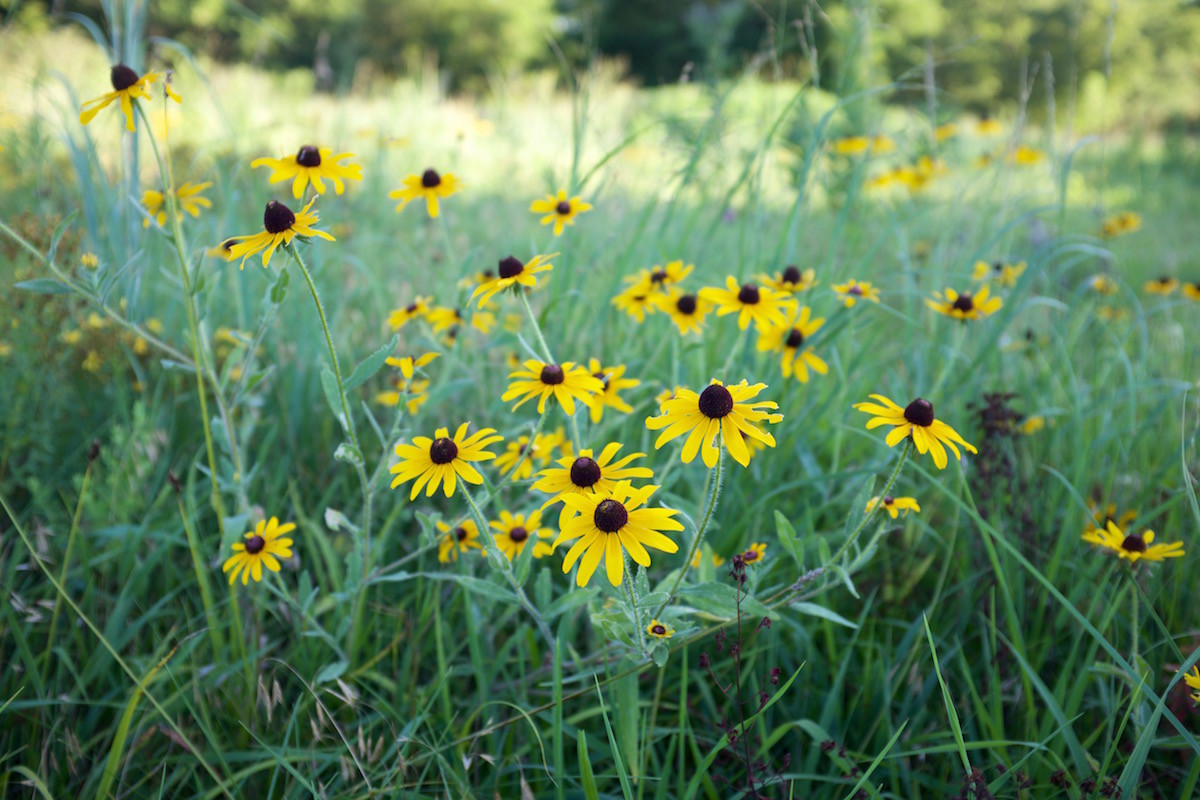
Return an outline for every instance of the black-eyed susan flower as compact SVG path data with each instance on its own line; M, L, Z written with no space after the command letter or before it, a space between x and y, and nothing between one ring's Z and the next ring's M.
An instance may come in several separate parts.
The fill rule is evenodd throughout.
M1182 541L1169 544L1153 544L1155 533L1151 530L1146 530L1139 534L1126 534L1113 520L1108 520L1104 529L1094 528L1085 532L1082 537L1083 541L1117 554L1119 558L1135 563L1140 560L1159 561L1169 558L1183 557L1184 553Z
M264 213L264 231L252 235L237 237L238 241L230 249L227 258L231 261L241 257L240 269L244 268L244 261L252 255L265 251L263 257L263 267L267 267L274 252L280 245L289 246L296 237L306 238L319 237L333 242L335 237L324 231L318 230L313 227L318 221L318 214L310 211L315 201L314 197L299 214L295 214L286 206L273 200L266 205Z
M894 143L889 137L882 135L877 135L873 137L863 136L854 136L844 137L833 141L831 148L834 153L840 155L858 155L870 152L881 154L892 152L895 148Z
M656 619L652 619L646 628L646 633L653 638L666 639L671 637L674 633L675 629Z
M935 292L933 298L925 301L929 307L941 314L962 321L981 319L994 313L1002 307L1003 301L1000 297L991 296L989 287L985 284L975 293L957 291L949 287L942 292Z
M656 293L652 295L652 301L660 311L667 314L683 335L693 331L698 333L702 332L704 318L710 307L708 302L699 298L696 294L686 293L674 288L670 294Z
M755 423L778 423L784 415L770 413L763 409L775 409L778 405L771 401L750 402L766 385L761 383L750 385L745 381L727 386L715 380L700 393L687 389L677 389L675 395L661 404L661 415L646 419L647 428L662 431L655 444L656 451L669 441L683 435L688 435L681 453L682 463L690 463L700 451L703 461L710 469L717 464L719 452L714 442L718 434L731 456L742 466L748 466L751 455L743 437L755 439L772 447L776 446L774 437Z
M1200 281L1181 283L1181 291L1184 296L1190 300L1195 301L1200 301Z
M948 122L938 126L934 131L935 140L940 143L948 140L958 135L958 125L952 122Z
M567 573L578 561L580 565L576 578L577 586L586 586L600 563L604 559L609 582L615 587L621 585L624 569L623 551L627 551L634 562L644 567L650 567L650 557L646 547L668 553L678 552L678 545L662 531L683 531L683 525L673 518L678 512L674 509L642 507L659 487L653 485L634 489L628 481L620 481L610 491L589 493L567 493L561 497L572 513L552 546L573 540L564 560L562 572Z
M893 519L897 519L902 511L906 514L910 511L914 513L919 513L921 509L914 497L898 497L887 495L881 498L877 496L871 498L867 503L864 511L868 514L881 505L883 510Z
M412 379L415 369L424 367L440 356L438 352L430 352L418 356L388 357L385 363L400 370L405 380Z
M490 527L496 530L493 536L500 551L512 562L532 541L534 547L533 554L534 558L541 558L552 553L555 547L551 544L552 532L541 526L541 511L534 511L527 514L513 514L507 511L500 511L500 520L490 522Z
M866 300L879 303L880 299L879 289L868 282L862 282L852 279L842 284L834 284L832 287L836 294L840 297L847 308L852 307L860 300Z
M632 407L620 397L620 392L640 385L640 380L623 377L627 368L623 365L603 367L598 359L589 359L588 370L603 383L603 390L590 407L590 419L593 424L601 423L605 406L613 408L621 413L632 413Z
M164 74L152 71L140 76L131 68L123 64L117 64L110 69L110 80L114 90L86 102L82 106L79 120L81 124L86 125L104 108L118 100L125 119L127 131L135 132L133 105L133 99L150 99L147 89L151 84L164 78ZM170 88L169 83L164 83L168 94L179 103L179 97Z
M439 521L436 528L444 534L438 538L438 561L443 564L457 561L460 554L464 554L471 549L482 550L478 528L474 521L468 518L452 529L448 524Z
M1169 276L1164 275L1146 282L1143 286L1143 291L1149 294L1166 295L1171 295L1179 286L1179 281Z
M1127 509L1120 511L1115 503L1108 503L1102 506L1097 502L1089 501L1089 508L1092 519L1085 528L1085 533L1091 531L1103 531L1109 522L1113 522L1123 530L1129 528L1138 516L1138 511L1134 509Z
M1101 235L1105 238L1113 238L1140 230L1142 222L1141 216L1134 212L1126 211L1111 216L1103 220L1101 226Z
M505 451L496 458L495 465L502 475L519 481L530 478L536 467L548 463L553 455L554 441L539 433L532 444L528 435L521 436L514 442L507 442ZM515 468L515 473L509 474Z
M403 180L404 187L389 193L389 198L402 200L395 209L399 213L410 201L420 198L425 199L428 214L432 218L438 218L440 211L439 198L449 197L462 187L456 176L450 173L440 174L432 169L427 169L420 175L410 175Z
M1088 278L1088 287L1096 293L1102 296L1112 296L1118 293L1119 287L1115 280L1107 275L1098 274Z
M465 323L465 319L458 309L447 307L435 306L428 309L425 316L434 333L441 333Z
M549 260L554 254L549 255L536 255L529 261L525 263L510 255L499 261L496 275L476 287L471 298L479 297L478 307L482 308L497 293L513 286L532 288L536 286L537 281L536 274L554 269Z
M538 397L538 414L544 413L547 400L552 395L569 415L574 415L576 398L590 408L605 389L602 381L590 374L588 370L571 362L556 364L529 360L523 363L525 369L512 372L509 377L511 382L501 399L504 403L516 398L521 398L513 407L514 411L527 401Z
M643 287L649 292L669 292L672 287L677 286L691 274L694 269L694 264L686 264L681 260L675 260L662 265L655 265L649 269L642 269L636 275L625 278L625 282Z
M645 457L644 453L632 453L617 460L617 455L623 444L614 442L607 444L597 457L591 449L581 449L577 455L568 454L557 460L558 466L542 470L532 488L551 495L542 508L561 501L564 494L580 494L610 492L619 481L653 477L653 471L646 467L629 466L634 460ZM571 511L565 504L559 522L560 530Z
M777 292L790 295L806 291L818 285L815 275L815 270L811 268L802 270L795 265L787 265L778 276L772 276L764 275L760 276L760 280L771 289Z
M760 563L765 557L765 553L767 546L765 543L755 542L740 554L741 559L745 565L749 566Z
M1184 675L1184 679L1188 687L1195 690L1192 698L1195 702L1200 703L1200 666L1193 666L1192 671Z
M1046 157L1044 152L1034 147L1022 144L1012 151L1006 156L1006 160L1010 163L1023 166L1035 165L1044 161Z
M201 208L212 208L212 202L200 194L212 185L210 181L194 184L189 182L182 185L174 192L180 219L185 212L196 218L200 217ZM165 192L154 190L144 190L141 202L148 215L143 221L143 226L148 228L151 218L160 226L167 225L167 196Z
M263 566L272 572L279 572L281 568L280 560L292 557L292 539L286 536L296 528L294 523L279 524L278 519L273 516L268 520L260 521L254 531L246 533L244 537L245 541L232 544L234 554L224 562L223 571L229 573L229 584L232 585L240 574L244 586L252 577L255 582L261 581Z
M737 312L739 329L745 330L752 320L760 330L766 327L785 323L787 313L794 303L789 295L759 286L752 281L739 286L734 276L728 276L725 288L709 287L700 290L699 297L714 304L718 317Z
M1033 435L1045 429L1047 424L1045 418L1038 415L1034 415L1026 418L1022 423L1020 427L1020 432L1025 436Z
M545 199L533 201L530 207L531 212L544 215L540 221L543 226L553 224L555 237L561 235L565 225L573 225L576 215L592 210L592 205L584 201L578 196L568 198L567 192L561 190L555 195L548 195Z
M1003 287L1010 288L1014 287L1020 277L1026 269L1026 262L1009 263L999 260L989 263L982 261L977 261L974 266L972 276L972 281L985 283L994 280Z
M419 296L405 307L392 310L387 320L387 324L393 331L397 331L412 320L424 317L429 311L432 298L427 296Z
M824 323L824 318L811 319L811 310L807 305L800 309L798 316L784 325L765 328L760 334L757 349L763 352L772 351L781 353L781 367L784 377L790 377L794 374L797 380L807 384L809 377L809 369L820 375L828 374L828 366L806 343L808 338L818 331Z
M300 199L310 182L317 195L324 194L326 190L324 180L330 180L337 195L343 194L346 180L362 180L361 166L356 164L342 164L348 159L355 158L350 152L333 154L331 148L321 148L311 145L301 146L295 155L286 155L279 158L264 157L253 160L250 165L252 169L267 165L272 171L269 180L271 184L291 180L294 199Z
M612 298L612 304L632 317L639 323L643 322L646 315L655 313L660 307L657 301L657 293L641 283L634 283Z
M863 402L853 405L855 409L871 415L866 424L867 430L886 425L894 426L885 439L890 448L910 437L920 454L930 453L938 469L944 469L948 462L945 447L949 447L960 460L962 456L955 443L972 453L977 453L976 448L967 442L949 425L935 418L933 404L929 401L919 397L903 409L882 394L869 395L876 403Z
M503 439L492 428L484 428L467 437L466 433L469 423L462 423L451 439L446 428L437 428L434 438L416 436L411 444L398 444L394 450L400 461L389 469L395 477L390 485L393 489L406 482L415 480L409 499L415 499L422 487L427 487L426 495L431 496L441 484L446 496L453 497L457 479L470 484L482 484L483 478L470 463L494 459L496 455L483 449Z

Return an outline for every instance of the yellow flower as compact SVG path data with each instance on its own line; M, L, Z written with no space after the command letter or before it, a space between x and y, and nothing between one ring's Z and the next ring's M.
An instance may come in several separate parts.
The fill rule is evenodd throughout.
M418 296L413 302L403 308L392 310L387 320L387 325L394 331L398 331L411 320L425 316L429 312L431 297L425 296Z
M240 573L243 585L248 583L251 576L256 583L262 579L262 569L264 565L272 572L279 572L281 568L279 560L292 557L292 539L285 536L297 527L292 523L280 525L276 517L272 516L269 520L260 521L253 532L247 532L244 536L245 541L232 544L233 555L224 562L223 571L229 573L229 584L232 585Z
M976 124L976 133L987 136L1001 134L1004 130L1003 126L996 120L984 115Z
M666 639L671 637L674 633L675 629L656 619L652 619L646 629L647 634L652 637Z
M815 270L811 268L801 271L796 265L787 265L778 277L760 275L760 281L776 292L791 295L808 290L818 285L815 275Z
M498 548L511 561L519 555L532 540L534 544L533 558L541 558L554 552L554 547L550 541L553 537L552 532L541 526L540 511L534 511L527 515L521 514L514 515L507 511L501 511L499 521L491 521L489 526L499 532L494 535Z
M649 269L642 269L635 275L627 277L623 280L633 286L640 286L648 293L656 291L663 292L669 292L672 287L681 283L694 269L694 264L686 264L681 260L675 260L663 265L655 265Z
M1102 274L1098 274L1091 277L1088 281L1088 286L1099 295L1106 296L1111 296L1117 294L1119 288L1115 280L1108 276Z
M1046 425L1046 421L1044 417L1035 415L1027 418L1022 424L1020 430L1023 435L1032 435L1045 429Z
M418 356L390 357L386 359L385 364L398 368L403 376L406 380L411 379L416 368L422 368L440 356L440 354L435 352L431 352Z
M1012 288L1026 269L1026 262L1022 261L1014 264L1009 264L999 260L989 264L981 260L975 263L971 279L976 282L986 282L992 279L996 280L1002 287Z
M640 282L635 282L617 295L611 301L614 306L630 315L639 323L643 322L646 315L654 313L660 308L656 294L652 289Z
M691 560L691 568L695 569L700 567L702 554L701 550L697 549ZM714 567L719 567L725 563L726 559L714 552L711 552L711 561ZM702 550L703 549L708 549L706 545Z
M619 481L640 478L653 478L653 471L646 467L634 467L628 466L633 460L646 457L644 453L637 452L614 461L623 444L614 442L607 444L598 456L593 456L593 449L581 449L578 456L566 455L557 461L560 467L553 467L542 470L532 488L553 495L542 505L543 509L556 502L561 502L564 494L581 494L610 492ZM564 505L559 522L560 530L570 515L570 508Z
M914 497L895 497L888 495L882 498L872 497L866 504L865 512L869 514L882 502L882 506L892 519L897 519L901 511L919 513L921 509Z
M751 544L747 549L740 554L742 560L746 566L748 566L759 563L765 558L765 553L767 546L765 543L756 542Z
M546 199L533 201L530 207L531 212L545 215L540 221L543 226L553 223L555 236L560 236L565 225L573 225L575 217L579 214L592 209L592 205L582 200L577 196L568 199L567 193L560 190L556 195L548 195Z
M1042 151L1027 145L1021 144L1014 151L1008 154L1007 159L1009 162L1017 165L1031 165L1039 163L1045 160L1046 156Z
M1184 296L1193 301L1200 301L1200 281L1195 282L1181 283L1181 290Z
M840 155L857 155L871 151L877 154L887 153L894 150L894 144L890 138L882 135L872 137L862 136L852 136L834 140L832 147L834 153Z
M824 318L810 319L811 311L807 305L800 309L798 317L782 326L774 326L764 329L761 333L756 347L760 352L777 351L782 353L781 369L785 378L794 375L802 383L808 383L810 368L819 375L827 374L829 366L809 347L805 347L806 340L823 326Z
M1179 282L1177 279L1164 275L1158 278L1148 281L1144 284L1143 289L1147 294L1170 295L1179 287Z
M185 211L195 218L199 217L201 208L212 208L212 202L199 193L212 186L211 181L195 184L189 182L181 185L175 193L178 215L181 220ZM167 224L166 195L163 191L145 190L141 202L149 217L143 219L143 227L149 227L151 217L161 228Z
M206 248L205 253L206 257L216 257L229 261L232 247L237 244L239 239L235 237L231 237L226 239L218 245L214 247Z
M403 396L407 396L405 407L409 415L415 415L428 398L427 391L430 385L430 381L426 379L420 379L408 381L396 379L392 382L395 390L379 392L374 398L375 402L381 405L392 407L397 406Z
M783 324L787 321L785 313L795 305L789 295L758 287L757 283L749 282L739 287L734 276L728 276L725 289L709 287L700 290L699 297L714 304L718 317L737 312L739 329L745 330L752 319L760 330L770 326Z
M426 495L431 497L441 483L447 497L453 497L457 478L468 484L482 484L483 478L470 463L494 459L496 454L483 450L489 445L502 440L492 428L484 428L468 437L466 433L469 423L462 423L451 440L447 428L438 428L434 438L415 437L412 444L400 444L394 449L400 461L389 469L396 476L391 483L393 490L401 484L415 479L409 499L415 499L422 487L427 486Z
M439 215L439 198L449 197L462 187L456 176L450 173L442 175L432 169L426 169L422 175L410 175L403 180L404 187L389 193L390 199L401 199L396 209L399 213L407 203L418 198L424 197L429 216L436 219Z
M99 266L99 260L97 255L92 252L85 252L81 254L80 259L81 265L88 269L93 270L97 269Z
M1085 532L1104 531L1109 521L1113 522L1121 529L1128 528L1138 516L1138 512L1133 509L1127 509L1119 514L1116 504L1108 503L1102 507L1096 502L1089 502L1089 507L1092 519L1085 528Z
M575 580L578 586L586 586L602 560L606 563L606 574L613 587L621 585L624 569L623 550L628 552L633 561L645 568L651 565L647 547L668 553L678 552L678 545L661 531L683 531L683 525L672 517L679 512L672 509L642 507L659 487L652 485L634 489L628 481L621 481L609 491L584 494L563 494L562 499L573 513L554 543L555 549L560 543L575 540L564 559L563 572L568 573L577 561L581 564Z
M840 297L846 307L853 307L859 299L880 303L880 291L869 282L861 282L851 279L842 284L835 284L831 287Z
M513 406L514 411L527 401L538 397L538 414L544 413L547 399L553 396L569 416L575 414L575 398L590 408L597 400L596 395L604 391L604 384L582 367L570 362L559 364L546 363L535 360L526 360L524 364L525 369L512 372L509 377L512 381L501 398L504 403L517 397L522 398Z
M1193 666L1192 672L1184 674L1184 679L1188 687L1196 691L1192 696L1195 702L1200 703L1200 666Z
M90 350L81 365L84 370L94 374L99 373L103 366L103 359L96 350Z
M122 64L117 64L111 68L110 78L114 91L83 103L79 119L81 124L86 125L104 108L116 101L120 102L121 110L125 117L127 130L131 132L135 131L133 105L132 101L139 98L149 100L148 87L155 82L163 79L163 73L151 71L140 77L132 68ZM178 103L180 98L171 89L168 83L163 82L168 94Z
M66 345L74 345L80 343L83 337L82 332L76 329L69 329L62 332L59 337Z
M885 425L893 426L885 440L890 448L910 437L920 454L930 453L938 469L944 469L948 462L944 445L950 448L960 460L961 454L955 444L960 444L971 453L977 453L976 447L966 442L952 427L935 418L932 403L919 397L903 409L886 397L878 394L869 395L878 403L857 403L852 407L872 416L865 425L868 430Z
M524 264L511 255L499 261L497 275L476 287L471 297L480 296L478 307L482 308L497 293L513 286L535 287L537 282L536 274L550 270L554 267L548 260L558 254L536 255L529 261Z
M748 466L751 454L742 435L775 447L775 438L754 423L777 423L783 418L783 414L773 414L763 410L777 408L777 404L771 401L750 402L766 385L761 383L750 385L744 380L738 384L727 386L716 380L699 393L686 389L678 389L674 397L662 403L660 416L647 418L646 427L652 430L662 430L655 444L656 450L672 439L688 434L681 455L682 463L690 463L700 451L704 462L710 468L716 466L719 453L714 441L718 434L729 453L742 466Z
M457 326L461 324L465 321L461 313L456 309L438 306L429 309L426 314L426 319L432 328L434 333L440 333Z
M990 288L985 284L974 294L967 292L958 292L948 287L944 292L934 292L934 299L926 299L926 304L939 313L961 321L974 320L991 315L1003 306L1002 298L989 296Z
M692 331L702 332L704 318L710 307L708 302L700 299L697 295L685 293L677 289L672 289L669 294L656 293L650 296L652 303L661 311L667 314L683 336Z
M279 158L264 157L253 160L250 168L269 167L273 170L269 180L271 184L291 179L294 199L300 199L310 181L317 195L325 193L324 179L328 179L333 183L336 194L341 195L345 189L345 180L362 180L361 166L356 164L340 164L344 160L354 158L352 153L333 154L331 149L305 145L300 148L295 156L286 155Z
M1135 232L1141 229L1142 217L1135 212L1125 211L1104 219L1101 226L1101 233L1104 238L1111 238Z
M314 197L297 216L286 206L273 200L266 205L264 213L264 231L251 235L239 237L237 242L230 249L227 259L231 261L241 257L240 269L244 268L244 262L249 256L265 251L263 257L263 267L267 268L274 251L281 245L291 245L295 237L318 237L334 242L334 237L326 232L312 228L318 221L318 214L310 211L315 201Z
M1105 529L1094 528L1085 532L1082 537L1083 541L1093 544L1101 548L1115 553L1122 559L1135 563L1139 560L1161 561L1167 558L1183 557L1184 553L1182 542L1153 545L1155 534L1152 530L1146 530L1139 534L1126 534L1112 520L1108 520Z
M936 141L940 143L956 136L958 132L958 126L954 123L944 123L936 128L934 132Z
M601 422L605 406L610 406L622 413L630 413L634 410L619 395L620 391L638 386L642 382L637 379L623 378L626 368L623 364L604 368L597 359L589 359L588 369L594 377L600 380L603 385L603 390L590 407L590 418L593 425Z
M495 464L502 476L508 477L511 469L516 468L516 472L511 477L515 480L524 480L530 478L536 465L542 465L549 462L555 443L540 433L531 446L529 436L520 436L517 441L507 443L505 452L496 459Z
M453 529L447 524L441 521L437 522L437 528L444 533L438 540L438 561L443 564L457 561L460 554L473 549L482 550L477 524L469 518Z

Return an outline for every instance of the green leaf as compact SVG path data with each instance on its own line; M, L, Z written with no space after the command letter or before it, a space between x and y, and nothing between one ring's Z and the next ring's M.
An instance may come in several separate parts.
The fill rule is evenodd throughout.
M590 761L587 744L586 733L583 729L579 729L577 741L577 762L581 770L580 781L586 800L599 800L598 789Z
M865 508L872 495L876 477L871 475L855 495L847 515L843 534L847 537L860 525L867 515Z
M58 281L50 279L32 279L14 284L15 288L35 293L50 295L69 294L74 291L68 286Z
M328 405L344 431L348 432L348 421L345 417L335 375L328 367L324 367L321 372L321 383Z
M659 642L653 649L651 654L654 662L657 667L662 668L666 666L669 656L669 649L664 642Z
M337 448L334 455L335 460L351 464L355 466L362 466L365 462L362 454L359 449L349 442L342 442Z
M799 567L803 571L803 550L798 541L794 527L791 523L778 509L774 512L777 536L781 545L792 557Z
M326 665L319 670L314 679L315 684L320 684L332 682L339 678L344 674L348 667L348 661L344 660L340 660Z
M828 620L851 629L857 629L859 626L836 613L818 604L806 602L797 602L789 606L800 613Z
M175 653L178 648L174 648L145 675L134 689L119 722L102 775L96 796L98 800L107 800L111 787L119 772L119 766L134 714L144 691L159 671Z
M272 303L277 305L281 303L286 295L286 293L290 280L290 272L286 269L282 269L270 290L270 299Z
M677 597L703 615L720 620L731 620L737 618L737 592L732 585L712 582L683 587L677 593ZM770 610L751 597L741 599L741 613L748 618L775 617Z
M388 357L394 350L399 340L399 335L394 335L389 343L381 347L357 365L349 377L344 381L343 386L346 392L353 390L364 383L384 366Z
M592 599L598 595L599 590L594 588L588 589L574 588L545 607L543 613L547 620L553 619L558 616L565 614L587 604Z

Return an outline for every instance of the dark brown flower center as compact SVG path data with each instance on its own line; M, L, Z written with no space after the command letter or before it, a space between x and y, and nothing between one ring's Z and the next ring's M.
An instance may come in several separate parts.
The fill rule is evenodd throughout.
M220 244L220 249L224 252L229 252L238 242L238 240L234 238L229 238Z
M925 399L918 398L910 403L904 410L903 415L906 421L914 425L922 427L930 427L935 420L933 404Z
M700 394L698 400L699 410L707 417L717 419L725 417L732 411L734 403L732 396L728 389L719 384L712 384L704 389Z
M862 296L864 292L861 286L856 284L850 286L847 292L852 295L858 296Z
M296 157L296 162L300 165L306 167L316 167L321 165L321 156L318 148L310 145L305 145L300 148Z
M607 391L609 387L609 376L603 372L597 372L593 373L593 377L601 381L603 385L604 391Z
M599 482L602 476L601 468L596 461L589 457L578 457L572 465L569 472L571 483L580 488L589 488Z
M668 274L665 270L657 269L651 273L651 279L652 283L661 284L668 278Z
M539 378L542 383L548 385L558 385L563 383L565 379L565 375L561 366L557 364L545 364L541 370Z
M657 636L666 636L667 630L661 623L657 623L651 626L651 633Z
M123 64L118 64L112 67L110 75L111 82L115 91L123 91L129 88L138 82L140 78L134 70Z
M423 187L429 189L438 187L442 181L441 176L434 169L426 169L422 175L421 182Z
M953 308L963 312L969 312L974 309L973 298L969 293L960 293L952 304Z
M246 541L245 546L245 551L250 554L253 555L260 553L266 547L266 541L261 535L255 535Z
M755 562L759 559L760 555L758 551L753 549L745 551L742 555L742 559L747 563Z
M571 212L571 204L567 201L559 201L555 208L556 213L561 216L568 216Z
M265 230L269 233L274 234L282 233L288 230L294 225L296 218L293 212L286 206L273 200L266 205L263 218Z
M794 265L788 265L782 273L782 282L790 284L798 284L801 282L802 276L798 267Z
M418 303L410 303L405 309L406 313L412 314L416 313L420 307Z
M430 447L430 458L433 463L438 465L447 464L454 460L458 454L458 446L454 441L446 437L442 437L433 441Z
M1147 544L1142 536L1132 534L1125 537L1121 545L1122 549L1128 552L1146 553L1147 549Z
M883 499L883 504L887 506L893 505L895 501L893 496L885 496Z
M454 534L456 538L459 542L465 541L469 536L469 532L463 527L459 527L455 529Z
M514 526L508 533L510 540L516 543L520 543L526 541L529 537L529 533L526 528L519 526Z
M695 313L697 309L697 299L695 295L685 294L678 298L676 305L678 311L685 315L691 315Z
M622 529L628 521L628 512L622 503L612 499L606 499L597 505L594 515L594 525L605 533L615 533Z
M1170 283L1172 279L1168 276L1165 275L1158 278L1157 282L1161 285L1166 285Z
M520 275L524 268L523 263L511 255L499 261L498 268L498 274L501 279L510 279Z
M797 349L804 343L804 335L801 329L797 328L792 328L786 340L786 348Z
M738 299L742 304L753 305L760 302L760 292L758 287L752 283L747 283L740 288L738 295Z

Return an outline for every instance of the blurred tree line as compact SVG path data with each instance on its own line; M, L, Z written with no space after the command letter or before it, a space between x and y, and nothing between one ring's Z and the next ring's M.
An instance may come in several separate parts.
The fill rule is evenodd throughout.
M376 74L402 74L434 59L449 89L469 92L486 87L491 77L521 70L578 67L595 57L620 59L632 78L649 85L686 80L719 81L755 64L770 78L810 79L826 89L846 93L895 80L902 84L893 100L921 104L930 75L949 104L978 112L1017 101L1033 87L1054 87L1061 102L1074 98L1129 105L1124 112L1155 120L1200 121L1200 0L821 0L532 0L143 0L149 14L148 33L178 40L196 52L224 61L243 61L273 69L313 68L321 89L345 88L364 66ZM66 11L101 17L98 0L16 0L4 17L27 25L52 24Z

